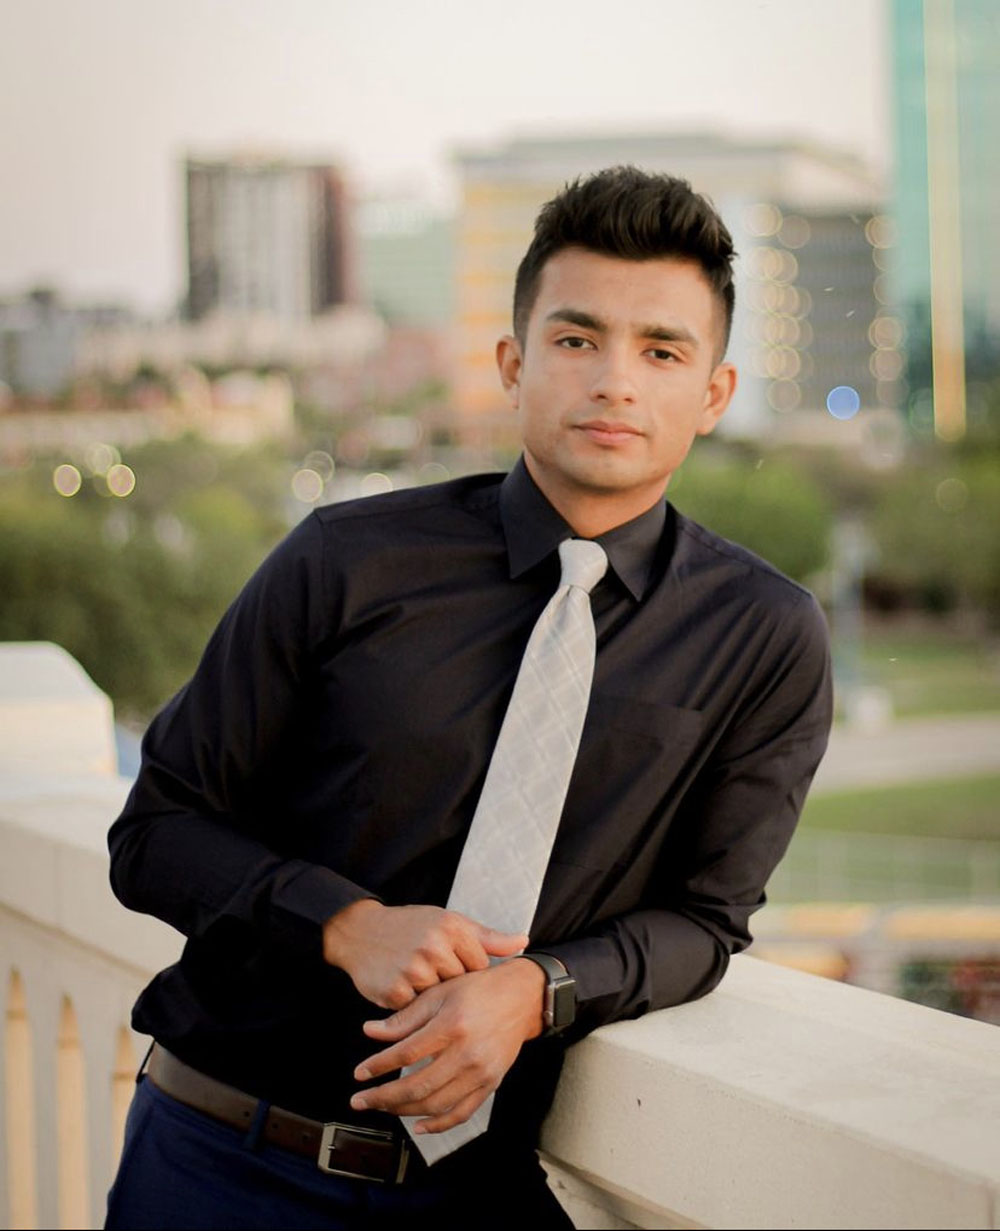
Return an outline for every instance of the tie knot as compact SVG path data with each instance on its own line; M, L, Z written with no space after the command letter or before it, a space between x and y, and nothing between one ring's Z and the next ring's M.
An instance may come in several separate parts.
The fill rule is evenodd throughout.
M606 572L608 561L605 551L600 545L593 541L580 539L568 539L559 544L559 553L561 564L561 585L565 585L578 587L589 593Z

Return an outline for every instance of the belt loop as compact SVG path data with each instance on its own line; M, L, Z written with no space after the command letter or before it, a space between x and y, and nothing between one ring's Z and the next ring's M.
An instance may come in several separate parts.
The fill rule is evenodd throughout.
M271 1106L267 1101L260 1099L257 1103L253 1118L243 1143L246 1149L256 1151L259 1147L261 1138Z

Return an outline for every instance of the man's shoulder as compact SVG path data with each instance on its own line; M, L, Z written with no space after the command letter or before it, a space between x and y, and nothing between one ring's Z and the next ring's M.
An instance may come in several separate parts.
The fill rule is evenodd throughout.
M809 589L784 573L769 561L742 545L721 535L674 509L676 521L675 566L688 583L699 584L716 591L737 591L748 601L776 611L798 608L804 612L817 609L816 600Z
M390 521L404 527L425 515L432 519L450 512L475 514L496 506L500 488L504 476L501 472L472 475L424 486L403 488L377 495L361 497L323 506L315 510L315 516L321 525L334 530L339 526L351 524L368 524L374 527Z

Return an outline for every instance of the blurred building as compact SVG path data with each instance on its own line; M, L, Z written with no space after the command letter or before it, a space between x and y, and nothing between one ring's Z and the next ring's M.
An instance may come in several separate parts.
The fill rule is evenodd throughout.
M1000 207L1000 7L995 0L893 0L891 36L895 146L894 212L899 232L890 276L908 329L909 414L918 428L933 421L939 435L955 438L965 431L967 383L995 374L1000 358L1000 251L995 236Z
M392 325L438 328L449 325L454 316L454 220L430 210L420 202L401 199L375 199L362 203L356 215L360 297Z
M319 368L346 369L363 363L383 345L385 330L382 320L371 311L355 305L342 305L316 318L296 321L270 313L215 313L201 321L138 322L88 330L79 342L79 374L107 376L117 380L128 380L144 365L168 372L189 364L220 370L247 367L278 367L294 370Z
M896 459L899 447L903 325L890 307L885 268L893 231L887 216L869 210L793 209L759 203L746 214L746 223L757 244L747 250L736 292L745 299L744 337L750 360L739 364L744 389L750 379L764 396L766 412L774 412L761 431L783 440L859 447L876 466ZM854 419L851 402L866 413ZM836 397L847 399L841 412Z
M72 380L77 364L81 339L89 328L106 327L132 319L131 314L122 307L78 307L63 302L55 291L46 288L33 290L21 296L0 300L0 380L14 395L46 399L62 393Z
M35 408L0 415L0 467L25 465L33 459L61 455L81 462L97 450L136 448L152 440L172 439L190 432L219 445L246 446L291 437L294 431L294 404L291 380L282 372L233 371L215 380L209 380L201 370L187 367L174 372L172 391L144 404L140 398L125 408L75 409L69 412Z
M268 314L282 320L306 320L352 298L351 264L344 182L334 166L296 163L275 158L246 155L216 160L189 158L186 163L188 277L187 316L197 321L213 313Z
M356 214L355 228L358 244L359 290L361 299L386 322L386 343L369 368L368 391L375 402L399 405L429 399L443 407L445 389L451 377L454 303L455 220L414 199L381 197L362 202ZM441 408L439 418L448 420L448 413Z
M457 159L462 181L461 213L457 235L457 326L456 401L464 432L486 444L503 437L510 427L492 357L497 337L510 330L514 272L530 240L537 209L571 178L623 162L683 177L712 200L731 229L737 251L737 306L729 355L742 371L740 387L725 423L731 432L752 436L768 430L776 415L823 409L830 387L862 384L867 406L879 405L870 366L869 332L880 310L874 295L876 269L867 224L879 208L882 191L870 171L852 155L812 144L734 140L715 134L672 134L514 140L499 150L461 152ZM814 310L820 313L821 331L810 320Z

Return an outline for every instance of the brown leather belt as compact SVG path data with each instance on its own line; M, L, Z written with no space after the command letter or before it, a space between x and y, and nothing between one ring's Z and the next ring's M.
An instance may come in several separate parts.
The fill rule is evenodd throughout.
M260 1134L260 1140L311 1159L326 1173L382 1183L397 1184L403 1181L410 1155L408 1141L402 1130L397 1133L335 1122L320 1123L272 1105L268 1110ZM159 1089L176 1100L229 1126L245 1132L253 1125L260 1103L258 1099L196 1070L183 1063L157 1043L153 1045L146 1071L147 1076Z

